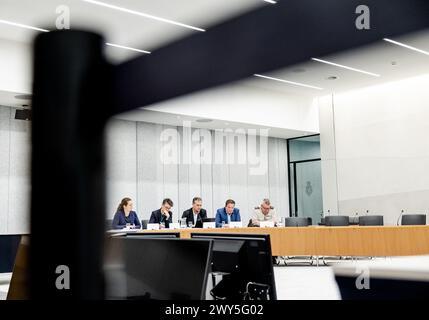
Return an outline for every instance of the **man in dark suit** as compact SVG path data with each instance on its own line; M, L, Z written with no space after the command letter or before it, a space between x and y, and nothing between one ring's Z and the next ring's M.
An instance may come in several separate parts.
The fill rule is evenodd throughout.
M202 219L203 219L207 218L207 214L206 210L202 208L202 199L199 197L194 197L192 201L192 207L189 209L183 212L182 218L186 218L186 224L188 225L190 221L194 227L202 227Z
M152 212L149 222L150 223L157 223L161 224L161 229L165 224L165 228L169 228L169 223L173 222L172 221L172 217L173 213L170 211L173 206L173 202L171 199L167 198L163 200L161 208Z

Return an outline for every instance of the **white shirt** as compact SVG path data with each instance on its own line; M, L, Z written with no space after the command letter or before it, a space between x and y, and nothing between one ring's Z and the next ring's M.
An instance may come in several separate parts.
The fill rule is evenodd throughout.
M194 223L194 227L196 223L197 222L198 214L199 213L195 213L193 210Z

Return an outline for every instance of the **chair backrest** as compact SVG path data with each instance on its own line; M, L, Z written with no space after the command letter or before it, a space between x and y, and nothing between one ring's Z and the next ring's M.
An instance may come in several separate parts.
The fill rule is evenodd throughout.
M320 222L319 225L325 225L325 219L326 218L322 217Z
M307 217L308 223L308 225L312 225L313 224L312 219L311 217Z
M403 214L401 221L401 225L426 225L426 215L424 214L405 214L404 216Z
M384 225L383 215L371 215L369 216L360 216L359 219L359 225L362 226L380 226Z
M348 226L349 224L349 216L326 216L325 219L325 225L328 226Z
M302 227L307 226L309 225L309 221L307 217L286 217L285 220L285 227Z
M214 218L204 218L202 219L203 223L206 222L214 222L217 220Z
M146 220L141 220L141 223L142 229L147 229L147 225L149 221L149 220L144 219Z

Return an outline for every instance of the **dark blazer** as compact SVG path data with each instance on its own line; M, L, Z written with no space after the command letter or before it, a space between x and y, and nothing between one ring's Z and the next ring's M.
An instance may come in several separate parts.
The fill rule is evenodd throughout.
M215 220L217 228L222 227L222 221L225 221L226 225L228 220L227 214L225 208L221 208L217 210L217 211ZM240 212L238 208L234 208L233 211L233 213L231 215L231 221L235 222L236 221L241 221Z
M157 210L153 211L150 218L149 223L158 223L165 222L165 227L168 228L170 223L172 222L172 218L173 214L170 210L169 213L169 218L170 219L166 220L164 214L163 216L160 209Z
M184 211L182 217L182 218L186 218L186 223L192 222L193 225L195 225L196 221L194 221L194 216L192 208L189 209ZM207 218L207 213L205 209L201 209L197 217L197 220L202 222L202 218L203 219Z
M141 228L141 224L139 219L135 211L130 211L128 218L129 222L126 221L125 213L123 211L119 211L115 213L112 223L112 229L121 229L125 227L128 222L132 225L134 224L136 227Z

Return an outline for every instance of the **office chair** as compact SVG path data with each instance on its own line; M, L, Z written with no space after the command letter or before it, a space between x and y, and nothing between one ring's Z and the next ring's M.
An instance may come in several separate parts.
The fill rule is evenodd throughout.
M360 216L359 219L359 225L362 226L383 226L384 224L383 216L381 215L372 215L370 216Z
M325 219L325 225L328 226L349 226L349 217L347 216L326 216Z
M149 221L149 220L144 219L146 220L141 220L141 223L142 229L147 229L147 225Z
M311 223L312 225L312 219L307 217L286 217L285 220L285 227L308 227ZM298 264L313 265L313 257L311 256L283 256L284 263L287 267L288 263L290 264ZM299 260L304 260L306 261L290 261L293 260Z
M326 216L325 219L325 226L349 226L349 216ZM329 257L329 258L337 260L341 260L345 258L343 257L339 256L341 257ZM326 261L326 258L328 257L323 256L322 259L324 265L328 265ZM318 261L319 257L317 257L317 264L318 266Z
M285 227L304 227L309 225L309 218L305 217L286 217L285 220Z
M311 217L307 217L308 221L308 225L311 226L313 224L312 219Z
M326 218L322 217L320 223L319 221L318 225L325 225L325 219Z
M424 214L405 214L404 216L403 214L401 221L401 225L426 225L426 215Z

